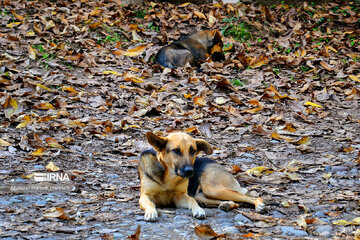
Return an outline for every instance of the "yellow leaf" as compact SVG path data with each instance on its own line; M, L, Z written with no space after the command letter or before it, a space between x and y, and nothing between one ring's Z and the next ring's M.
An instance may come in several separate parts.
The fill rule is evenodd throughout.
M25 36L27 37L31 37L35 36L35 32L33 31L30 31L26 32Z
M20 123L20 124L16 126L16 128L20 128L24 127L28 125L32 122L31 119L32 118L28 115L25 115L23 118L24 121Z
M198 97L194 97L193 101L195 105L204 106L206 105L206 102L203 96L196 96Z
M293 142L294 144L299 145L305 144L306 145L310 144L311 140L310 142L310 137L308 136L303 136L300 140Z
M79 92L77 91L72 87L70 86L63 86L62 89L64 91L66 91L76 94Z
M211 11L209 15L208 14L208 19L210 27L211 27L215 24L217 20L213 15L212 13L211 15Z
M290 173L285 171L284 174L286 177L293 181L298 181L302 179L297 175L299 174L294 173Z
M290 207L290 206L289 202L285 201L280 203L282 204L281 205L286 208L289 207Z
M354 81L360 82L360 80L357 76L353 75L349 75L349 78Z
M51 92L53 91L49 88L41 84L35 82L34 84L38 86L38 87L50 92Z
M103 71L103 74L110 74L122 76L122 74L115 71Z
M127 81L131 81L135 83L142 83L143 81L143 79L138 77L135 75L129 72L128 72L124 74L124 80Z
M315 106L313 107L324 108L322 106L312 102L308 101L303 105Z
M332 175L331 173L326 173L328 174L323 174L322 177L323 178L326 180L330 179Z
M0 139L0 147L6 146L10 146L12 145L8 142L2 139Z
M269 168L265 166L257 166L259 167L255 167L246 171L246 172L248 175L261 176L263 172L269 170Z
M124 54L126 56L134 57L135 56L141 55L145 50L147 46L146 44L143 44L127 50Z
M360 225L360 217L358 217L354 219L351 221L357 225Z
M45 154L45 149L43 148L38 148L38 149L30 154L33 156L41 156Z
M187 99L192 97L192 95L190 94L183 94L184 97L187 98Z
M189 5L190 3L191 2L188 2L184 3L178 6L179 7L185 7Z
M202 13L198 11L195 10L194 13L198 18L205 19L206 21L206 16Z
M352 222L351 222L344 220L340 220L332 222L333 224L338 225L344 226L351 225L352 225Z
M25 176L21 176L25 179L29 179L33 178L34 174L35 173L31 173L31 174Z
M7 25L6 27L10 28L14 28L12 27L17 26L23 22L12 22L8 24Z
M50 103L41 103L33 107L36 109L40 109L44 110L55 109L55 107Z
M28 47L28 51L30 55L30 58L33 60L37 59L36 58L36 52L29 44Z
M58 168L52 161L46 166L47 171L50 171L55 172L60 170L59 166Z

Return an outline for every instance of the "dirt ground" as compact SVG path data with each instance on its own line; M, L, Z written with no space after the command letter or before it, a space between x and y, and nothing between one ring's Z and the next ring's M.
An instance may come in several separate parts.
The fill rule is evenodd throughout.
M195 6L191 4L176 5L149 2L143 5L127 6L115 1L1 1L0 62L0 198L0 238L5 239L127 239L140 225L140 239L200 239L195 230L205 224L214 230L215 234L203 234L201 238L229 239L359 239L360 110L359 18L358 5L327 3L322 6L308 5L295 8L285 4L267 8L253 5L237 4ZM240 204L240 208L227 212L205 206L206 220L193 219L188 209L161 208L159 222L146 223L138 204L140 184L137 172L138 155L149 147L144 134L149 131L162 135L175 131L183 131L209 142L215 150L211 157L231 172L252 195L263 197L268 211L258 215L250 205ZM240 22L247 22L251 37L244 42L229 35L224 38L227 60L223 63L206 62L202 64L202 71L197 71L189 66L171 71L152 66L152 59L160 47L203 26L225 30ZM71 181L36 182L36 173L65 173Z

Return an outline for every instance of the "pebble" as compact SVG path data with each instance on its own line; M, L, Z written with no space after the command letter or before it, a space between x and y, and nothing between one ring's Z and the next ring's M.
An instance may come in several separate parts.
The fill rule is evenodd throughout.
M232 226L228 226L230 227L226 227L222 228L222 231L226 234L234 234L239 233L239 231L236 227Z
M338 172L345 171L349 170L349 168L345 166L332 166L331 169L333 172Z
M245 153L241 155L241 157L245 158L249 158L254 159L257 157L253 154L249 153Z
M238 225L251 224L252 224L252 221L248 218L241 214L237 214L234 218L234 220Z
M315 213L314 212L313 216L318 218L322 218L326 217L326 216L323 211L319 211Z
M270 143L275 144L277 144L281 141L275 140L271 140Z
M294 227L290 226L282 226L280 227L282 234L289 236L303 237L308 236L308 233L302 230L295 229Z
M285 218L285 215L278 211L272 211L272 212L271 216L275 218Z
M321 236L323 237L330 238L332 234L331 235L332 229L332 227L328 225L320 225L322 226L318 226L315 231L316 232Z
M242 164L243 163L250 163L254 161L255 160L251 158L247 158L239 157L232 160L232 162L233 164L238 165Z

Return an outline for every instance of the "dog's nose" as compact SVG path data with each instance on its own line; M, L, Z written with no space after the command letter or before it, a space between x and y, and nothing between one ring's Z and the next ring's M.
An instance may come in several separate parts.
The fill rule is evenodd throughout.
M182 169L182 173L184 177L191 177L193 175L194 171L193 167L188 165L184 166Z

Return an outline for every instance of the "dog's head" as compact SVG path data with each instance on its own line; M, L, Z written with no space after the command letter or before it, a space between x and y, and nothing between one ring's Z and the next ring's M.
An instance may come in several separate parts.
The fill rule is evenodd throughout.
M223 61L225 60L225 56L222 49L223 49L223 45L221 33L218 30L214 29L216 30L212 30L211 33L213 36L213 44L211 48L210 49L210 54L212 58L213 61Z
M207 154L212 154L212 149L209 143L204 140L192 138L190 135L183 133L173 133L165 137L160 137L150 132L146 134L147 139L150 144L158 153L158 157L165 163L169 170L175 172L176 175L186 178L192 176L194 172L194 168L193 168L196 156L199 152L203 151Z

